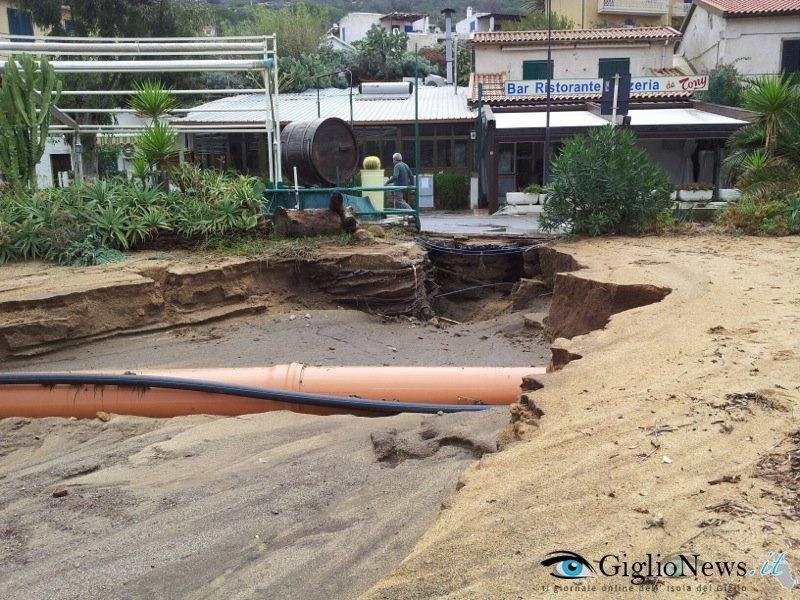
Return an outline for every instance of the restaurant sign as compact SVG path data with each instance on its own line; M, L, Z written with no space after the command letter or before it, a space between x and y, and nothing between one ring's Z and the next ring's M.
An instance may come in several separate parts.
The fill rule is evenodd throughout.
M631 78L631 94L675 92L691 92L709 90L709 78L706 74L701 76L645 77ZM550 80L550 92L553 96L566 95L572 96L579 95L601 96L603 91L603 79L574 79ZM547 80L530 80L526 81L505 81L504 90L506 96L535 96L547 94Z

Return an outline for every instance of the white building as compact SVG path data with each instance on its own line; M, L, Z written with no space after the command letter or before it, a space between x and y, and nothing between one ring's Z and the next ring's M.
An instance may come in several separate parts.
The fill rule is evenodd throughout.
M554 31L551 70L554 79L602 78L617 73L629 73L634 77L648 76L672 68L675 48L681 37L681 33L670 27L569 30ZM475 52L475 77L494 80L499 77L510 80L528 80L547 79L547 31L475 32L471 37Z
M520 21L521 17L519 14L506 13L478 12L473 11L472 7L468 7L466 13L466 18L458 21L455 26L455 30L459 37L468 37L470 33L477 32L488 32L499 31L503 29L505 24Z
M800 0L696 0L683 25L683 38L678 51L698 73L708 73L721 65L734 64L741 73L749 75L775 73L782 71L800 72Z
M332 33L345 42L351 44L364 38L371 27L377 24L389 32L405 32L410 38L415 35L427 35L431 33L430 28L429 17L416 13L403 13L395 12L387 14L363 12L351 12L344 16L332 29Z

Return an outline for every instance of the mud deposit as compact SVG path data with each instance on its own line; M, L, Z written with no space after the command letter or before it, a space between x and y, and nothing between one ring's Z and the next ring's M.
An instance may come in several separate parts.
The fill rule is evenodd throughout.
M454 491L460 472L480 455L495 451L496 432L508 421L507 409L476 415L431 416L401 415L384 419L326 418L277 413L223 419L203 416L159 420L114 416L109 422L5 419L0 424L0 598L353 598L398 565L437 516L441 503Z

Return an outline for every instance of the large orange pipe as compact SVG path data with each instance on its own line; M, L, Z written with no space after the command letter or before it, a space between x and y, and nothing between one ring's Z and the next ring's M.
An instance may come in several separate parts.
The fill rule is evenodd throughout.
M254 387L378 400L440 404L481 404L494 405L511 404L517 400L523 377L546 372L544 367L503 368L485 367L315 367L293 363L268 367L144 371L137 374L233 384ZM231 416L279 410L321 415L352 413L343 409L227 396L213 393L157 388L137 388L85 385L57 385L49 387L21 384L0 387L0 418L15 416L38 418L52 416L87 418L94 417L98 411L122 414L164 418L192 414L211 414Z

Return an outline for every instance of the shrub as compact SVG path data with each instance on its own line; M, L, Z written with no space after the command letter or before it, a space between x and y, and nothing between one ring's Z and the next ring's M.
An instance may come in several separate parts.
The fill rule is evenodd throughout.
M608 126L591 131L587 136L580 135L567 140L552 167L552 177L540 224L546 230L565 229L573 233L596 235L612 233L640 233L650 229L660 214L672 205L670 195L673 188L665 171L650 159L644 150L636 146L634 134L626 129Z
M535 184L531 184L527 186L522 190L523 193L532 194L540 194L545 193L541 185Z
M434 177L435 195L435 207L440 210L465 210L469 209L469 192L467 178L462 174L451 172L440 172Z
M730 204L719 213L718 220L719 224L729 230L752 235L782 236L796 234L800 234L800 193L790 197L776 197L769 194L756 194L750 193L742 197L739 201Z
M675 189L681 191L712 191L716 188L713 184L701 182L696 183L685 183L675 186Z
M735 107L741 106L743 101L744 83L744 79L733 64L729 64L720 66L711 73L709 77L709 91L702 91L697 93L698 98L703 101Z
M165 192L160 188L117 179L78 184L62 189L49 189L37 194L17 197L0 204L0 262L30 258L43 258L61 264L95 264L117 259L121 256L118 251L139 247L160 234L173 233L188 239L207 236L237 234L255 229L261 212L262 185L254 178L204 171L190 165L182 167L175 173L180 192Z

